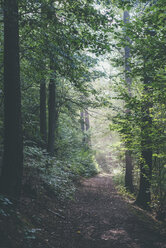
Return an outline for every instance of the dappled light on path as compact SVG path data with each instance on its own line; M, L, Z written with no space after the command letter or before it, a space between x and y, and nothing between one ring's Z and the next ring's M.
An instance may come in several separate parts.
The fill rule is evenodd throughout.
M67 215L68 223L66 223L64 238L69 242L67 247L78 248L111 248L158 248L162 248L166 247L164 237L160 235L160 230L158 230L154 221L150 217L142 215L142 216L137 215L137 210L131 206L119 196L115 189L110 175L104 174L85 180L82 182L80 187L75 196L75 201L69 206ZM62 242L60 247L65 247L65 242Z
M125 230L121 229L111 229L113 230L109 230L104 233L101 237L101 239L108 240L115 240L117 241L123 239L123 241L124 241L128 244L129 242L130 244L132 240L131 239ZM140 248L140 246L135 243L132 243L132 247L135 248Z
M33 208L33 216L39 216L39 224L41 231L37 233L39 236L32 247L39 248L119 248L166 248L166 235L160 228L160 224L149 216L142 210L131 205L118 194L113 184L111 175L105 174L101 174L95 177L81 181L75 194L74 199L58 205L55 201L55 197L45 199L45 204L42 208L32 202L31 203L29 208Z

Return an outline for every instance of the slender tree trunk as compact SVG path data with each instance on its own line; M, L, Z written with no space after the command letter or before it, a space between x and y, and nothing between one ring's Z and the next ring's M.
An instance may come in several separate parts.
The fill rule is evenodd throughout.
M87 110L85 110L85 125L86 131L88 131L90 127L89 114Z
M87 110L85 110L85 128L87 132L90 128L89 114ZM89 132L86 136L85 141L90 147L91 144L90 133L89 135Z
M132 193L134 192L133 181L133 177L132 173L133 169L132 161L131 152L132 151L128 150L125 153L125 164L126 162L125 171L125 185L126 189L130 191Z
M41 146L44 148L48 147L47 146L47 119L46 108L47 102L46 104L47 94L46 83L45 76L42 81L40 83L40 133L42 140ZM41 21L46 19L46 15L44 7L41 4ZM45 61L42 61L41 64L41 70L44 72L46 69L46 65ZM46 39L45 34L44 32L44 36L40 37L44 40L44 46L47 46L47 42ZM44 29L47 29L47 22L45 22ZM42 33L41 35L43 35Z
M136 203L140 206L145 209L150 209L151 195L150 188L151 190L152 165L152 141L151 137L152 131L152 118L150 115L150 108L152 108L153 104L151 98L151 94L152 94L150 86L152 81L152 78L147 74L149 74L148 61L148 57L144 56L144 92L142 104L142 112L141 133L141 147L142 151L141 152L140 175L140 182L139 191L137 196Z
M58 147L55 147L55 135L58 136L58 125L59 109L58 105L56 88L55 77L55 69L53 60L51 58L50 63L50 68L52 72L52 74L49 85L49 92L48 111L48 145L47 150L50 155L53 156L56 151L57 153Z
M142 117L141 136L141 146L142 150L141 154L140 173L140 182L139 191L137 196L136 203L140 206L145 209L149 209L149 204L151 201L151 195L150 190L151 186L152 168L152 143L151 138L152 118L150 117L149 108L152 106L149 99L149 102L146 98L142 106ZM145 86L145 94L148 94L148 90Z
M45 148L47 143L47 125L46 108L46 84L44 80L42 83L41 81L40 88L40 132L43 143L42 144L43 148Z
M19 36L18 13L18 9L17 0L5 0L4 3L4 97L4 146L3 163L0 183L0 192L10 197L18 199L20 197L23 166L23 143L22 134L21 111L21 102L20 79L19 50Z
M50 77L49 90L48 108L48 145L47 149L48 153L52 156L54 155L54 151L55 137L56 119L56 115L55 100L55 85L54 72L55 68L54 68L52 59L50 59L50 68L52 72L51 79Z
M131 151L127 149L130 145L130 142L127 142L126 145L127 151L126 149L125 156L125 165L126 163L125 170L125 185L126 189L132 192L134 191L133 182L133 174L132 176L133 166L132 162ZM131 77L127 74L131 71L129 63L130 55L130 49L127 45L125 48L125 80L127 84L129 94L131 97ZM124 22L125 24L129 22L130 16L128 11L124 11ZM127 109L126 112L127 115L130 115L131 113L129 109ZM126 39L129 43L130 41L129 37L126 37Z
M81 110L80 115L81 128L82 132L82 137L83 135L82 141L84 145L86 140L85 133L85 119L84 121L85 114L84 110Z
M80 114L81 128L83 135L85 130L84 121L84 112L82 111L81 110Z

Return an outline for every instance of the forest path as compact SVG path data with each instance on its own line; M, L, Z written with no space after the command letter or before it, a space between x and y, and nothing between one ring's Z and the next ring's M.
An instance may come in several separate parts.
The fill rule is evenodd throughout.
M157 222L140 210L135 208L125 201L117 192L109 175L98 175L98 176L83 181L76 193L75 200L74 202L70 202L65 208L65 220L63 220L55 227L52 239L52 247L65 248L140 248L166 248L166 238L159 227L160 226Z

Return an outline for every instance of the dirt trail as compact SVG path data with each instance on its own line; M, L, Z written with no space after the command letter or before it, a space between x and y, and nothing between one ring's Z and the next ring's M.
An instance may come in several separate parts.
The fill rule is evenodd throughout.
M71 201L59 205L55 197L44 196L41 200L41 204L35 201L30 201L26 208L23 206L24 213L31 221L34 227L39 229L37 239L31 239L28 247L43 248L166 248L166 232L164 233L163 225L154 220L144 212L128 203L118 194L114 187L111 177L108 175L98 175L98 176L83 181L79 187L75 195L75 201ZM23 248L28 246L23 243L15 248Z
M84 181L76 193L76 201L68 204L65 209L67 209L65 220L60 221L54 228L53 236L51 240L50 247L65 248L143 248L166 248L166 238L159 227L159 224L154 220L139 210L136 209L122 199L117 193L113 185L111 177L107 175L100 175L98 176Z

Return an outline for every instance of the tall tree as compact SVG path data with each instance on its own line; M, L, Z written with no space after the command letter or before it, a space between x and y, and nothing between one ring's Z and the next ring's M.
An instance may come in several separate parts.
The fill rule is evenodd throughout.
M85 123L86 131L88 131L90 127L89 114L87 110L85 110Z
M40 84L40 133L42 140L42 145L45 149L46 148L47 142L47 122L46 105L47 93L46 84L46 80L45 75L41 75L43 76L41 81ZM43 6L42 4L41 7L41 22L45 23L42 26L41 31L43 27L44 30L47 30L47 23L45 20L46 17L47 19L47 15L45 15L45 10ZM42 49L42 53L46 52L45 49L46 46L47 48L46 38L45 40L45 35L42 34L46 32L41 32L41 40L45 41L44 42L44 48ZM46 65L45 61L42 61L42 63L41 68L42 72L46 72Z
M146 64L145 62L144 73L145 71L144 80L144 98L142 104L142 112L141 133L141 152L140 173L140 180L139 191L137 196L136 203L139 205L143 208L147 209L150 207L151 197L151 188L152 168L152 142L151 138L152 122L152 118L150 114L150 108L152 108L151 95L151 91L149 86L151 83L152 79L147 76L147 71Z
M4 3L4 97L5 95L4 102L4 147L3 162L1 178L0 183L0 191L4 194L14 198L18 198L20 197L23 166L23 142L22 135L21 112L21 104L20 81L20 76L19 53L19 35L18 12L18 0L5 0Z
M47 143L47 125L46 108L46 83L44 78L40 84L40 132L42 140L42 146L45 147Z
M86 108L85 113L85 128L87 132L90 128L90 123L88 110ZM88 132L85 140L88 145L92 144L91 143L91 141L89 133Z
M129 150L130 144L132 142L128 141L124 144L126 145L125 160L125 187L131 192L133 192L134 191L132 174L133 168L131 153L130 148ZM128 91L128 93L131 97L131 78L129 74L131 72L129 60L130 58L130 50L129 46L125 46L125 80L127 85ZM124 23L125 24L129 23L130 16L128 11L124 11L124 17L123 15ZM130 109L126 109L126 115L131 115L131 113ZM127 35L126 40L129 44L130 42L130 40L128 36Z
M85 111L81 110L80 115L81 128L83 135L85 130L84 119L84 112Z
M48 153L52 156L54 155L54 149L55 137L56 119L56 113L55 96L55 92L56 88L55 85L55 81L54 77L55 71L53 58L51 56L50 60L50 64L51 76L49 84L49 91L48 108L48 145L47 149Z

